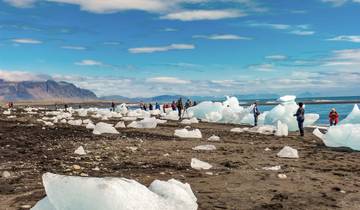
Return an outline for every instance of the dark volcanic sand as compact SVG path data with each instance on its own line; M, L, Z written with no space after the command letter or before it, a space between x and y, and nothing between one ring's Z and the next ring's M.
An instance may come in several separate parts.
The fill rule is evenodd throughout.
M237 126L231 125L201 123L192 125L193 128L199 128L203 135L203 140L189 139L180 139L173 136L174 130L185 127L176 122L171 122L153 129L136 130L132 129L119 129L121 135L108 135L96 136L84 128L60 124L42 129L43 125L36 121L37 117L29 118L29 116L17 113L17 119L8 119L0 112L0 174L5 170L11 172L11 178L7 179L0 177L0 209L22 209L21 206L28 205L32 206L45 195L40 176L46 172L70 175L79 175L84 172L90 176L103 177L108 176L134 179L147 186L155 179L167 180L173 178L189 183L198 199L199 209L360 209L360 152L338 151L329 149L308 130L305 138L298 137L296 132L285 138L247 133L233 133L229 130ZM196 171L189 166L192 157L208 162L214 166L210 171L215 175L208 175L203 171ZM299 150L300 159L282 159L275 156L285 144ZM218 149L210 152L193 151L192 148L202 144L214 144ZM90 152L80 157L72 153L80 145ZM262 167L278 165L283 168L279 171L264 171ZM207 138L214 134L221 137L221 142L208 142ZM280 179L276 176L280 173L287 174L287 179ZM83 168L77 171L72 168L76 164ZM138 147L135 152L125 147ZM100 171L91 170L98 166ZM264 151L268 146L272 151Z

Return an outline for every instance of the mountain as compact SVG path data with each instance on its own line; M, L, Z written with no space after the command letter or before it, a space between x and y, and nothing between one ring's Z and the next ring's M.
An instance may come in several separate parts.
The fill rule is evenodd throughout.
M0 100L14 101L23 100L40 100L65 99L88 100L93 100L98 98L92 91L84 89L77 87L73 84L66 82L57 82L52 80L44 81L32 81L12 82L6 81L0 79Z

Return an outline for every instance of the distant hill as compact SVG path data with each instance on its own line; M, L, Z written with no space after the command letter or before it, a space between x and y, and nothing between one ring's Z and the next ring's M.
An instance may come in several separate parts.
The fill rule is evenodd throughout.
M35 100L68 99L89 100L93 100L98 98L92 91L80 88L71 83L65 82L57 82L52 80L44 81L33 81L11 82L5 81L0 79L0 100L16 101L21 100Z

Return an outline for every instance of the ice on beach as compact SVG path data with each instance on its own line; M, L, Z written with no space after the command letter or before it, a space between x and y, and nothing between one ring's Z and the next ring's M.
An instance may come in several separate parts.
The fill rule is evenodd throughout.
M280 121L278 121L276 130L275 135L276 136L282 137L284 136L288 136L288 128L287 124L284 124Z
M187 130L186 128L182 129L179 129L175 130L175 131L174 135L181 138L202 138L202 135L200 130L198 129L191 130Z
M67 123L67 120L65 119L63 119L59 122L65 124Z
M76 120L70 120L69 119L68 124L75 126L79 126L82 125L83 121L80 119Z
M297 122L296 117L292 116L297 112L298 106L295 101L296 97L297 96L284 96L278 99L281 103L273 108L272 110L267 113L265 117L264 122L266 125L277 125L277 122L280 121L288 126L288 130L291 131L296 131L298 130L298 126ZM305 114L305 119L304 126L308 126L313 124L318 120L320 116L317 114Z
M276 171L281 170L281 166L273 166L271 167L264 167L261 169L265 170Z
M208 170L212 168L212 167L213 166L208 163L195 158L192 158L191 161L191 166L193 169L200 170Z
M157 124L163 124L167 123L167 120L157 119L156 120Z
M314 128L313 135L314 135L320 139L323 139L324 138L324 134L317 128L315 130Z
M125 121L136 121L137 119L137 117L122 117L122 120Z
M79 112L78 113L78 116L82 117L86 117L88 114L88 110L84 109L79 109L75 111Z
M249 130L249 128L233 128L229 131L231 132L238 133L242 133Z
M102 123L104 122L101 122L97 123L93 131L93 134L97 135L106 134L119 134L119 132L114 128L112 124Z
M91 129L91 130L95 129L96 126L91 122L86 125L86 129Z
M11 110L10 109L8 110L3 111L3 114L6 115L10 115L11 114Z
M220 141L220 137L215 135L213 135L207 139L209 140L207 141Z
M200 123L199 122L196 118L192 118L190 119L185 119L181 121L181 124L189 125L194 124Z
M156 128L157 124L157 122L156 118L146 118L140 121L135 121L131 123L126 127L130 128Z
M78 177L64 176L47 173L43 175L43 183L47 196L36 204L32 210L95 210L161 210L165 209L170 210L196 210L198 207L196 198L189 184L184 184L176 180L172 179L168 181L163 181L155 180L148 188L136 181L123 178L104 178Z
M191 149L198 151L198 150L209 151L216 150L216 146L212 145L201 145L197 146Z
M341 121L340 121L339 125L342 124L360 124L360 110L357 104L355 104L352 111L351 112L346 118Z
M276 155L279 157L284 158L288 158L295 159L299 158L298 152L297 150L292 148L288 146L286 146Z
M74 154L81 155L86 155L86 153L83 147L81 146L77 148L74 152Z
M115 128L125 128L126 127L124 122L122 121L118 122L115 126Z
M88 124L92 122L90 119L85 119L85 121L84 119L82 123L84 124Z
M9 116L6 118L11 119L16 118L16 116Z
M122 115L126 115L128 112L128 111L127 107L125 103L124 103L120 105L118 105L115 109L115 111L121 113Z
M178 111L171 111L166 114L163 114L161 118L161 119L166 120L176 121L179 120Z
M326 146L331 147L343 147L350 148L354 150L360 151L360 124L344 124L336 126L332 126L328 129L327 133L322 135L322 134L319 130L315 130L314 133L317 137L321 138Z

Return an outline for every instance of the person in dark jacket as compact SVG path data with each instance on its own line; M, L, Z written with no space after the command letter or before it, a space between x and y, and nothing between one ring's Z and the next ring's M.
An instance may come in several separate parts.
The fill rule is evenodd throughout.
M152 111L153 110L153 106L151 102L149 105L149 110Z
M115 103L113 101L111 104L111 108L113 108L110 110L114 112L115 110Z
M304 106L304 104L300 102L299 105L299 107L297 111L294 115L297 119L298 125L300 131L300 135L303 136L304 136L304 126L303 126L305 118L305 110L303 106Z
M338 124L339 120L339 115L334 107L329 114L330 127L331 126L336 126Z
M258 122L258 116L261 114L258 108L258 106L257 102L254 103L254 107L252 111L252 112L254 116L254 126L257 126Z
M160 104L157 102L156 101L155 108L156 110L160 110Z
M176 104L177 110L178 108L178 114L180 120L181 118L181 114L184 107L183 105L182 98L179 98L179 99Z

